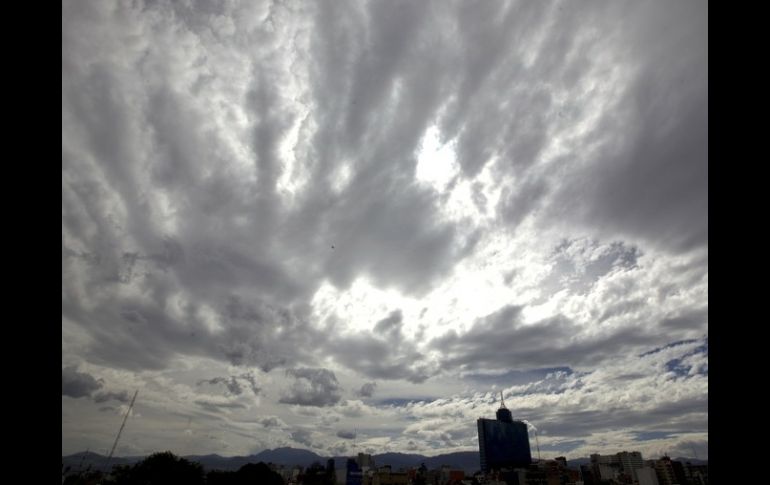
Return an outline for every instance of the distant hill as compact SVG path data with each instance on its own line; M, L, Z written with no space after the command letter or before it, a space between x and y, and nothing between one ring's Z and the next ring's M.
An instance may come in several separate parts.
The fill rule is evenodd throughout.
M585 465L590 464L590 458L586 457L570 459L567 456L567 464L568 468L579 468L581 465Z
M89 468L92 470L101 470L103 471L116 465L130 465L144 459L144 456L134 457L115 457L114 455L107 466L107 456L91 452L79 452L71 455L61 457L65 468L69 467L72 472L80 470L85 470Z
M327 459L308 450L285 447L272 450L265 450L255 455L224 457L216 454L202 455L189 455L182 457L188 460L200 463L206 470L218 470L233 471L237 470L247 463L273 463L288 466L299 465L305 467L317 461L325 465ZM90 466L92 470L105 470L115 465L131 465L142 460L146 456L126 457L112 457L108 468L106 464L107 456L91 452L81 452L62 457L62 462L66 468L68 465L73 472L80 469L85 470ZM341 467L345 465L343 458Z
M254 461L248 456L241 456L225 457L215 454L210 454L208 455L193 455L183 456L187 460L200 463L206 470L212 470L235 471L244 465L253 462L258 464L259 460Z
M395 470L402 468L419 467L423 462L428 469L435 469L445 465L472 473L480 469L479 456L478 451L469 451L465 452L457 452L439 455L430 457L419 454L388 453L373 455L376 466L390 465Z
M248 463L273 463L286 466L301 466L306 467L315 462L320 463L325 466L329 457L323 457L308 450L285 447L269 450L265 450L255 455L226 457L215 454L203 455L186 455L185 459L199 463L207 470L217 470L234 471ZM424 463L430 469L446 465L463 469L469 472L473 472L479 470L479 461L478 452L458 452L430 457L418 454L386 453L373 456L376 466L382 466L389 465L395 470L402 468L417 467ZM85 453L81 452L62 457L62 462L74 471L80 468L84 470L90 465L93 469L105 470L106 456L91 452ZM113 457L110 463L110 468L114 465L131 465L145 458L143 455L138 457ZM335 461L335 468L345 468L347 456L332 457Z
M690 458L678 457L679 458L674 458L671 460L682 462L682 463L689 462L693 465L708 465L708 460L703 460L694 458Z
M269 450L265 450L255 455L226 457L215 454L183 456L188 460L200 463L207 470L217 470L234 471L248 463L272 463L287 466L308 466L315 462L325 465L329 457L323 457L309 450L285 447ZM424 463L428 469L435 469L445 465L472 473L480 469L478 451L465 451L445 454L429 457L420 454L386 453L373 455L376 466L390 465L394 469L417 467ZM92 469L106 470L106 456L91 452L81 452L62 457L62 462L66 468L68 465L73 472L79 469L86 470L90 465ZM115 465L131 465L145 458L144 456L134 456L130 457L113 457L110 463L110 468ZM568 459L568 467L575 468L591 462L588 457ZM703 460L679 457L674 459L683 463L688 461L695 465L708 464L708 460ZM343 456L330 457L335 460L335 468L345 468L347 457Z
M324 458L311 451L303 449L297 449L289 447L285 447L272 450L265 450L255 455L250 455L253 459L267 463L273 463L291 466L299 465L302 466L307 466L316 461L320 462L325 465L328 458Z
M448 465L454 468L462 469L468 473L473 473L480 470L480 459L478 451L468 451L464 452L457 452L439 455L432 457L425 458L425 464L428 469L433 469L438 468L444 465Z

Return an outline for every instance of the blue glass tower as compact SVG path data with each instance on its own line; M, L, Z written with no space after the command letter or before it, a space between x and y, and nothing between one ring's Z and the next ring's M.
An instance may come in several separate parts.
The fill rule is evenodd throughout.
M496 420L481 418L477 421L479 441L480 461L481 468L484 473L494 470L520 468L526 467L532 463L527 426L524 422L513 420L511 412L505 407L501 394L501 407L496 411Z

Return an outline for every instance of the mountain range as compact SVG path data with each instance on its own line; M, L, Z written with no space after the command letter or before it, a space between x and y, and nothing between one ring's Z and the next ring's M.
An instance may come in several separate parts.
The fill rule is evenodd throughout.
M334 458L336 469L345 468L348 456L323 457L309 450L285 447L262 451L254 455L225 457L216 454L200 455L187 455L182 458L199 463L207 470L217 470L234 471L248 463L272 463L287 466L299 466L306 467L316 462L325 466L329 458ZM428 469L435 469L445 465L471 473L479 470L479 453L475 451L465 451L438 455L430 457L418 454L388 453L373 455L376 466L390 465L395 471L401 468L419 467L423 462ZM75 471L88 468L104 470L115 465L130 465L142 460L146 456L113 457L107 466L107 457L93 452L81 452L62 457L63 466ZM567 460L570 468L589 463L589 457ZM688 461L694 464L707 464L709 461L687 458L674 458L682 462Z

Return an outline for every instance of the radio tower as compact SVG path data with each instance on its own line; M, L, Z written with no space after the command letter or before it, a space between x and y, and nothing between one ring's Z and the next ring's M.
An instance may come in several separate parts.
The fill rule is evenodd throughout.
M138 388L135 392L120 428L117 434L115 441L109 454L107 458L105 466L107 467L107 472L109 472L109 464L118 443L120 437L132 408L133 408L134 403L138 393Z

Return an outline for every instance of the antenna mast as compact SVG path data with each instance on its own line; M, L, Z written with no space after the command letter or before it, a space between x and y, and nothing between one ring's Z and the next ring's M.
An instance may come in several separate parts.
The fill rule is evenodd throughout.
M110 462L117 445L120 437L132 408L133 408L134 403L138 393L138 389L137 389L132 399L123 421L121 426L118 432L114 443L108 457L106 462L106 466L108 466Z
M505 408L505 406L503 396L503 392L502 390L500 391L501 397L501 407Z

